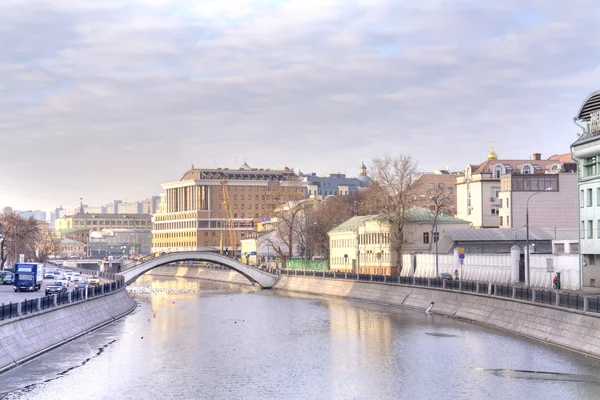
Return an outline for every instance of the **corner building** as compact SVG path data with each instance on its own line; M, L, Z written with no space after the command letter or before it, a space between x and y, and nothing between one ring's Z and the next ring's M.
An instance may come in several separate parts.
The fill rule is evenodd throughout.
M263 218L269 218L269 205L273 204L273 189L282 187L297 191L300 197L306 197L306 182L301 182L295 173L287 167L283 170L277 170L250 168L245 162L239 169L220 168L214 169L206 169L192 168L185 172L181 180L161 185L165 191L162 198L158 213L153 215L152 252L165 252L207 250L219 250L222 244L224 250L232 250L230 231L227 227L227 219L232 220L235 244L237 251L241 248L240 240L245 238ZM228 207L224 203L224 189L229 200Z

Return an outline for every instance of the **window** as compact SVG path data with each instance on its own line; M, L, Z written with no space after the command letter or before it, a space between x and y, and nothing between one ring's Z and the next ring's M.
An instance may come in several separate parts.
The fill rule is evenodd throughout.
M491 190L491 197L499 197L500 189L500 187L492 187Z
M453 189L452 187L448 187L447 190L449 194L453 194Z
M434 190L435 188L435 184L433 183L432 182L429 186L430 191L431 190Z
M509 208L509 200L507 197L506 202L506 208Z
M524 165L522 168L521 173L524 174L531 174L533 173L532 169L530 165Z
M494 173L493 171L494 177L494 179L500 179L501 175L503 172L503 167L500 165L496 165L494 168Z
M509 226L510 226L510 217L508 216L506 216L506 225Z
M580 190L580 207L583 208L584 206L584 190Z
M580 252L579 251L579 243L570 243L569 246L569 251L571 254Z
M593 222L592 220L588 220L588 227L587 238L593 238Z
M423 244L429 244L429 232L424 232L423 235Z
M581 221L580 236L581 239L584 239L585 237L585 222L583 221Z
M593 199L592 198L592 189L590 188L591 189L587 189L587 206L590 207L592 206Z
M491 210L491 215L499 215L499 208L497 207L493 207Z
M504 225L503 222L503 218L501 215L500 220L500 225L503 226Z
M598 157L594 156L594 157L587 158L583 160L583 173L584 177L587 177L594 176L598 175Z
M443 183L439 183L438 185L438 189L443 190L445 189L445 185Z
M597 188L597 197L596 195L597 201L597 205L600 206L600 188Z

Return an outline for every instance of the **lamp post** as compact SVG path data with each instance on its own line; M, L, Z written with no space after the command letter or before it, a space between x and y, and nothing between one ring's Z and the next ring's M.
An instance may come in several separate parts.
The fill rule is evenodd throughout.
M552 190L551 186L543 191L539 191L529 196L526 203L526 265L526 287L531 287L530 270L530 255L529 234L529 219L528 204L530 199L534 196L538 194Z

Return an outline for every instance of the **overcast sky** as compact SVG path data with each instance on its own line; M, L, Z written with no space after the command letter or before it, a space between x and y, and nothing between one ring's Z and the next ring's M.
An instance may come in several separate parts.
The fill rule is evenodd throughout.
M384 155L413 154L423 171L483 162L493 140L500 158L527 158L535 151L545 156L567 152L578 130L571 120L587 95L600 87L600 29L597 0L475 0L306 0L76 1L0 0L0 207L9 205L19 209L49 209L62 205L71 208L83 197L86 204L99 205L117 199L140 200L159 193L161 183L179 180L192 163L197 167L237 167L246 159L251 167L275 168L287 166L307 172L343 172L355 176L361 161Z

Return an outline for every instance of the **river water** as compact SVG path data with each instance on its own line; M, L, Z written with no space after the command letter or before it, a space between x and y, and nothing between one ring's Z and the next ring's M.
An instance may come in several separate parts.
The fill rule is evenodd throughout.
M131 290L140 305L135 312L115 323L63 346L27 364L0 376L2 399L247 399L599 399L600 395L599 361L492 330L438 316L365 303L284 293L203 281L143 276Z

